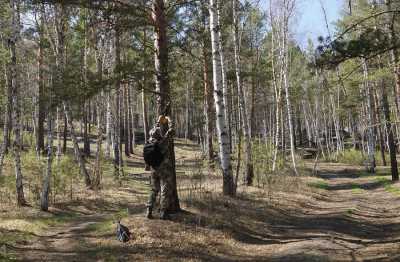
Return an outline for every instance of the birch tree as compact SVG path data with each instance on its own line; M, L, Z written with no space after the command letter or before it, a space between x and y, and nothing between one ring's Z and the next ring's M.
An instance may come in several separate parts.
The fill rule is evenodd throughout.
M218 7L217 0L209 0L210 26L212 53L213 74L214 96L214 102L216 110L216 116L217 118L216 123L219 148L219 155L223 178L223 193L226 195L235 195L235 184L233 180L232 168L231 164L228 131L225 114L225 105L223 97L221 67L221 61L219 43L219 31L220 29L218 25Z
M14 111L13 114L13 121L14 127L13 129L14 135L13 152L15 160L16 191L17 197L17 203L20 207L26 204L24 193L22 170L21 169L21 151L22 147L21 132L21 115L20 92L20 88L19 75L17 63L17 44L20 38L20 17L19 10L20 4L18 0L10 0L11 20L11 34L8 43L9 50L10 56L9 68L11 85L11 94Z

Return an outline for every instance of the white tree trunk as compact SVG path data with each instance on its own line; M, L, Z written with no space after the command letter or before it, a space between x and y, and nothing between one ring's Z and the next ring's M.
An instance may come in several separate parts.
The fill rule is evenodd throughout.
M283 75L285 92L286 98L286 103L288 115L288 119L289 131L290 141L291 153L293 169L296 174L297 174L296 162L295 155L295 151L294 132L292 118L292 112L290 96L289 83L287 77L288 79L288 55L287 50L285 51L284 64L284 71ZM286 43L284 45L284 49L286 49ZM284 42L286 42L287 41L285 39Z
M220 0L215 0L217 3L217 24L219 29L218 32L218 38L219 36L218 45L221 64L221 73L222 81L223 99L225 107L224 110L225 115L225 119L228 124L229 120L229 117L227 108L228 104L228 94L227 77L226 73L225 60L223 42L220 19L220 10L221 6L220 4Z
M50 184L51 180L52 172L53 150L53 121L51 111L49 111L48 114L48 138L47 145L48 143L47 158L47 165L45 174L44 174L42 190L41 195L41 210L44 211L48 211L49 201ZM58 110L57 113L58 115Z
M57 107L56 112L56 116L57 134L57 148L56 159L57 163L60 163L62 151L61 140L61 126L60 115L60 111L59 107Z
M225 105L223 97L221 67L221 61L219 43L218 9L218 6L216 0L209 0L210 26L212 49L213 73L214 95L214 100L216 111L217 119L216 123L219 146L219 150L220 162L223 175L223 193L226 195L235 195L235 188L233 178L231 162L230 157L230 153L228 131L226 124Z
M373 124L374 126L374 120L373 122L374 117L373 115L374 113L372 96L371 87L368 77L368 67L367 63L365 59L362 59L363 72L364 80L364 87L366 92L367 100L367 136L367 145L368 163L366 163L366 168L368 172L374 173L375 171L375 138L374 129Z
M111 136L112 138L111 131L111 106L110 99L111 101L110 95L108 92L106 99L106 145L105 156L108 158L112 157L111 156Z

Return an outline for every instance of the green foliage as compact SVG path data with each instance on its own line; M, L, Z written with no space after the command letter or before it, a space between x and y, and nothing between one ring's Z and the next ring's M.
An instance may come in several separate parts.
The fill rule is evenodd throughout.
M385 177L379 177L375 178L375 181L383 185L385 189L385 191L396 195L399 196L400 196L400 188L393 184L393 182L389 179Z
M360 166L364 165L365 161L366 161L368 156L362 153L362 151L351 148L340 152L339 154L334 153L333 155L328 156L323 160L329 162L334 162L352 165L360 165ZM381 152L377 150L375 153L375 157L376 165L383 165L383 161L382 159ZM387 162L389 160L389 156L388 153L385 153L385 157Z
M54 190L53 194L60 194L64 196L68 195L68 194L72 195L73 186L76 181L79 177L79 169L77 165L72 156L68 155L63 155L58 164L57 161L53 161L53 168L54 172L53 179L53 190Z
M322 181L316 181L318 182L313 182L308 184L308 186L314 188L327 190L329 186L327 183L328 182Z
M365 157L362 153L361 151L354 149L347 149L341 152L340 152L337 158L337 162L347 164L363 165L364 162L366 158Z
M259 174L263 174L268 173L272 171L273 147L273 145L269 143L267 144L260 141L257 141L252 144L253 154L254 171L257 177ZM278 164L278 168L282 168L283 166L283 162L280 158L277 162Z
M38 201L40 199L40 195L42 186L42 180L45 169L45 157L38 158L35 150L31 149L26 153L21 155L22 169L22 173L24 177L24 180L27 186L28 192L30 192L32 197L34 201Z

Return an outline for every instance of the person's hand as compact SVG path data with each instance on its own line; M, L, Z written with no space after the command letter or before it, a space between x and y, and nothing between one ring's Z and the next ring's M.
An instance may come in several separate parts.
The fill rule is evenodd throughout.
M170 128L167 132L167 136L169 137L173 137L175 134L175 133L174 129Z

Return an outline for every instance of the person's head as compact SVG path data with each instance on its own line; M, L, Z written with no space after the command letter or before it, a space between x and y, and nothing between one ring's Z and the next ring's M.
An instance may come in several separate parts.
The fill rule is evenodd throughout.
M161 115L158 117L157 124L166 125L168 124L168 119L165 115Z

